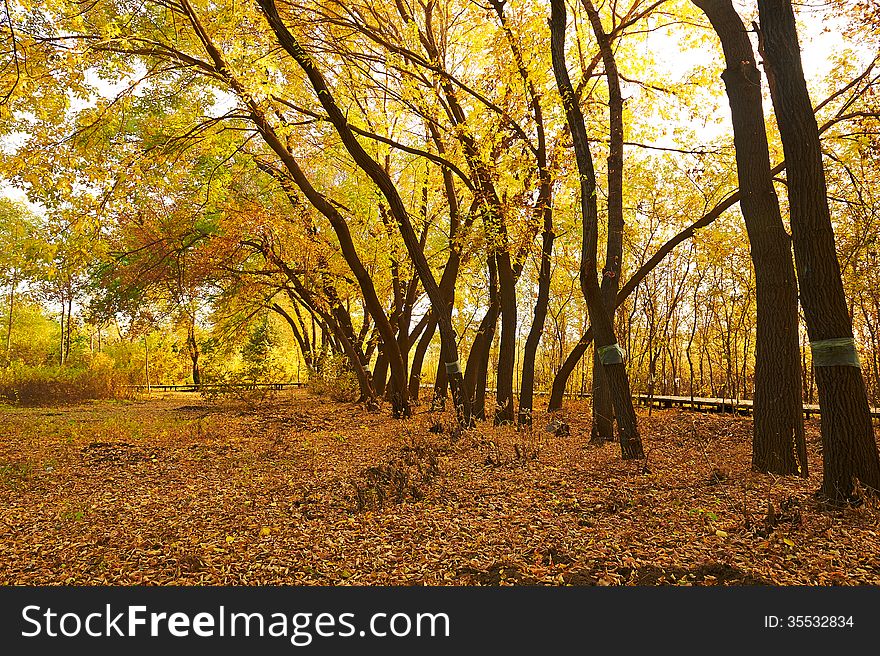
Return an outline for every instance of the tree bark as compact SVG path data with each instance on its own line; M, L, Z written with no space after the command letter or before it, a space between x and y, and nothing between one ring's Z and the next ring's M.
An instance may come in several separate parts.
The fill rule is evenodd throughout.
M279 43L303 70L347 151L361 170L368 175L386 199L391 215L397 224L407 250L433 308L437 311L441 338L441 356L446 364L454 403L460 424L464 426L470 426L470 404L462 389L463 378L458 359L458 346L450 311L445 305L445 301L434 277L424 252L420 246L407 210L392 180L379 164L362 147L349 126L345 115L335 100L321 73L279 16L274 0L258 0L259 5ZM408 393L406 378L398 386L402 394Z
M60 357L59 362L60 366L64 366L65 362L65 314L66 310L65 303L65 297L62 291L61 296L61 306L60 329Z
M606 259L602 274L601 293L602 302L613 326L616 307L616 299L622 266L624 217L623 212L623 149L624 145L623 112L623 101L618 70L609 35L605 33L599 14L591 0L581 0L585 9L598 44L605 71L609 95L609 154L607 162L608 193ZM591 442L595 444L614 440L613 428L614 422L613 405L608 382L598 355L598 351L594 351L592 387L592 415Z
M200 386L201 380L199 362L200 355L197 341L195 335L195 327L193 321L187 324L187 345L189 354L191 361L191 368L193 383L196 387Z
M65 362L69 362L71 341L72 323L72 312L73 292L71 288L68 294L67 322L66 324L65 349Z
M8 319L7 333L6 338L6 360L5 364L8 366L11 361L11 339L13 323L14 304L15 292L18 282L17 275L17 271L13 271L12 279L10 283Z
M496 389L496 407L494 415L494 425L512 424L515 417L513 391L513 381L515 366L517 326L516 279L513 269L507 240L505 236L503 245L496 250L495 257L497 264L500 302L501 306L501 327Z
M758 0L762 52L788 169L788 188L792 239L804 313L811 345L827 340L853 338L853 332L843 287L828 203L819 132L804 77L793 9L790 0ZM859 367L818 362L814 354L814 361L821 413L821 435L823 450L823 482L818 494L829 503L836 505L856 501L856 482L875 492L880 490L880 465L863 378Z
M424 358L436 331L437 322L432 316L429 321L417 344L413 355L413 359L410 370L409 394L411 402L415 404L419 404L419 400L421 381L421 374L423 366Z
M487 380L491 346L494 338L496 326L501 307L498 289L496 263L495 258L490 255L488 259L489 281L489 288L488 293L489 305L479 326L470 350L465 372L465 391L472 400L472 409L474 417L481 420L485 420L485 404Z
M762 103L760 74L746 29L730 0L692 0L707 16L720 40L724 53L726 68L722 75L730 105L733 125L741 208L749 238L751 257L755 273L757 320L754 380L753 469L767 473L808 475L802 405L799 392L801 372L799 360L797 286L791 252L791 241L784 227L770 170L771 166Z
M613 349L616 343L613 325L604 306L597 277L598 214L596 200L596 180L584 120L573 89L565 62L565 40L566 12L564 0L551 0L551 52L554 72L573 140L580 179L580 188L582 219L582 244L580 282L592 324L597 349ZM631 395L628 376L622 358L610 358L602 363L610 386L617 419L622 459L644 458L644 454Z

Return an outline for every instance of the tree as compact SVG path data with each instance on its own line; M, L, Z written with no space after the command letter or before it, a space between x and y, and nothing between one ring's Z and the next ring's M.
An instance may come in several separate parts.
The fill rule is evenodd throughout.
M797 302L797 285L792 261L790 239L784 228L772 178L769 150L764 123L759 69L745 28L730 0L693 0L695 4L707 15L722 45L726 67L721 77L725 83L732 116L741 208L748 234L756 280L757 328L754 385L753 466L758 471L807 476L806 447L803 425L803 409L799 391L801 378Z
M553 67L573 141L580 180L580 192L582 219L582 247L580 281L594 333L596 346L611 390L611 394L617 417L621 450L624 459L636 459L644 456L622 351L617 342L611 320L604 306L596 273L597 266L598 218L596 203L596 179L583 118L568 73L565 61L565 39L566 13L564 0L551 0L551 47L553 58Z
M317 68L313 59L304 51L295 37L287 28L280 16L273 0L257 0L279 43L304 71L319 101L329 117L344 146L357 165L371 178L388 202L389 211L395 221L424 288L438 317L443 355L455 407L460 423L469 426L471 419L470 402L464 394L462 373L458 359L458 347L449 312L442 294L425 256L397 188L387 173L366 151L358 141L339 105L335 101L323 75ZM407 392L407 382L405 378L398 390L404 396ZM391 340L385 340L387 349L391 347Z
M866 392L853 339L852 326L843 287L828 202L819 133L804 75L794 13L790 0L758 0L760 24L760 45L787 164L787 179L793 247L803 309L812 351L821 412L821 433L823 449L823 481L819 494L827 502L835 505L855 501L857 482L874 491L880 490L880 464Z
M41 260L47 255L48 245L40 236L36 217L23 205L4 198L0 198L0 280L9 287L8 295L4 361L7 367L12 357L11 349L16 295L19 285L35 277L39 272Z

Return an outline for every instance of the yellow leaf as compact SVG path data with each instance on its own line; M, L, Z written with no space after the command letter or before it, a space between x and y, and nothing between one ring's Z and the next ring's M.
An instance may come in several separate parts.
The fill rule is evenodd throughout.
M783 538L783 542L787 545L794 548L795 544L791 539L787 538Z
M265 526L260 529L260 535L263 536L269 536L271 533L271 528L266 526Z
M227 535L226 538L225 537L227 543L229 544L233 543L234 539L235 538L231 535Z
M722 530L716 530L715 534L716 534L717 537L724 538L728 537L728 533Z

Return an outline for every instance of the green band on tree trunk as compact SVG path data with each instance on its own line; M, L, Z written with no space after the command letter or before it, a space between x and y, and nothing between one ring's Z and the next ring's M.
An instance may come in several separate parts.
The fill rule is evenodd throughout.
M458 360L450 363L445 363L446 372L451 375L453 374L457 374L461 373L461 369L460 364Z
M860 368L860 362L853 338L836 338L810 342L813 366L819 367L838 366L851 366Z
M597 351L600 362L604 365L615 364L620 364L624 362L625 353L618 343L614 343L614 344L598 347Z

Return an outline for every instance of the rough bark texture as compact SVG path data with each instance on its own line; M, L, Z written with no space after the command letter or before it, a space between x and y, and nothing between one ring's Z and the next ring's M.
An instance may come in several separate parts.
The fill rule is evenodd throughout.
M359 168L367 174L386 199L389 211L397 226L419 278L432 306L437 313L441 340L441 357L450 369L448 376L454 404L459 421L463 425L470 425L470 403L463 393L463 377L458 361L458 344L450 312L415 232L407 210L392 180L379 164L364 149L355 136L321 73L279 16L274 0L257 0L279 43L302 69L346 150ZM397 386L402 396L408 393L407 381L404 373L404 380ZM388 341L383 337L383 342L395 341L393 335Z
M596 202L596 180L584 120L570 80L565 62L565 35L566 13L564 0L551 0L551 51L554 71L573 140L579 173L583 232L580 279L581 287L588 309L597 347L609 346L616 343L613 325L603 304L600 287L596 275L597 266L596 253L598 238L598 214ZM604 364L604 370L610 387L617 419L621 450L623 459L644 458L642 445L638 430L625 363Z
M803 410L799 390L801 373L798 327L797 286L791 252L791 241L784 227L770 170L771 166L762 105L761 77L747 32L730 0L692 0L706 14L721 42L726 64L722 78L725 84L731 110L740 194L740 205L747 229L756 281L757 322L754 385L753 468L763 472L807 476L806 447L803 424Z
M789 0L758 0L762 52L787 164L790 217L794 253L808 333L811 341L852 337L852 327L847 308L828 205L819 133L804 77L793 9ZM817 366L816 377L821 413L821 436L823 448L823 482L818 494L833 505L851 502L856 496L856 481L875 491L880 490L880 466L864 382L859 368L848 366Z
M611 397L609 383L606 378L601 362L598 356L598 351L594 348L592 362L591 410L592 414L590 444L600 444L614 439L614 418L613 401Z
M472 402L472 409L474 417L481 420L485 419L485 402L490 350L494 337L497 322L501 307L498 289L496 264L494 257L490 256L488 260L489 280L489 306L479 326L470 350L465 373L465 390Z
M622 266L624 217L623 210L623 103L617 66L610 38L605 32L598 12L590 0L582 0L599 47L605 71L609 95L609 156L607 162L608 196L606 257L601 286L601 299L613 325L616 306L616 299ZM591 443L600 443L613 440L614 412L609 385L596 352L594 350L592 388L592 416Z
M421 373L426 352L435 333L437 324L436 320L432 317L421 336L416 346L413 357L410 369L409 395L412 403L419 404L419 399L421 380Z

